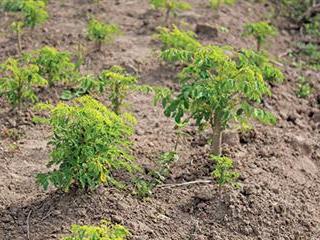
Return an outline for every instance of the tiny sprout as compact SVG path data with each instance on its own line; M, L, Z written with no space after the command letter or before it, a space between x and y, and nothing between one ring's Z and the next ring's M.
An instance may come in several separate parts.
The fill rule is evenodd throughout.
M233 160L227 157L223 156L215 156L211 155L211 159L216 163L215 170L212 172L212 176L216 179L219 186L219 193L221 197L222 187L228 184L230 184L235 187L239 186L236 182L240 175L239 173L232 171L233 167Z
M126 240L128 236L129 238L130 233L128 229L127 228L123 226L118 224L116 225L111 224L111 222L103 220L99 226L85 225L82 226L78 225L72 225L71 230L71 235L66 237L62 238L62 240Z
M150 4L156 9L164 10L165 12L165 21L164 19L165 24L168 24L169 20L171 15L176 16L179 11L191 10L191 5L188 3L183 1L175 0L150 0Z
M247 37L248 36L252 36L256 39L257 45L257 51L260 51L262 46L265 42L268 37L276 36L277 35L277 31L275 27L266 22L258 22L254 23L250 23L245 25L244 27L243 36Z
M14 33L16 33L17 37L18 51L19 55L21 55L22 51L22 42L21 37L23 29L23 22L17 21L18 22L14 22L11 24L11 28Z
M100 51L102 50L102 45L105 43L110 43L114 41L115 37L117 37L121 33L120 29L117 25L111 24L106 24L95 19L93 19L89 21L87 29L87 32L89 40L94 41L95 41L97 50Z

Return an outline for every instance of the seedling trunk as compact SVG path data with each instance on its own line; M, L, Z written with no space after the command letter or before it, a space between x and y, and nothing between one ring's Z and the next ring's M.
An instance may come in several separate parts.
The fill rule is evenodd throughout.
M211 122L212 133L212 137L211 150L213 155L217 156L221 156L221 149L222 135L223 129L221 121L218 115L216 113Z

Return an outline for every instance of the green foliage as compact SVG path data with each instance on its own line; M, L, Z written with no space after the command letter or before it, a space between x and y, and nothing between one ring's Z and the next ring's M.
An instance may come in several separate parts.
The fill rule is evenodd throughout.
M274 124L276 120L273 115L255 106L260 103L264 96L271 94L270 90L263 77L264 73L262 68L240 52L240 53L229 47L206 46L193 50L188 50L172 48L163 51L161 55L163 59L169 62L180 62L185 65L179 76L181 80L181 87L178 94L170 97L166 96L162 103L165 109L165 115L174 118L177 123L186 123L193 119L195 120L195 124L201 129L208 125L212 128L213 134L213 151L215 155L220 155L221 132L227 127L230 121L237 122L243 125L247 125L250 118L256 119L264 123Z
M87 32L89 40L94 41L95 41L99 50L101 50L103 42L104 43L110 43L114 41L115 37L117 37L121 33L120 29L117 25L111 24L106 24L95 19L93 19L89 21L87 29Z
M112 171L122 169L131 172L136 168L133 162L133 158L129 150L132 142L128 139L133 133L133 127L135 123L135 119L130 115L126 114L119 116L108 109L103 105L89 96L85 96L74 100L70 105L59 103L56 107L52 108L48 121L53 130L53 135L50 142L53 148L50 161L48 167L55 167L55 169L46 173L37 174L37 182L46 189L50 183L62 190L67 191L73 186L82 189L94 188L105 183L117 184L117 182L112 176Z
M153 189L160 184L161 184L166 180L170 173L171 164L175 163L179 158L179 157L177 153L173 151L168 151L170 152L165 152L161 154L156 164L156 167L149 172L148 173L146 177L147 179L140 178L136 178L133 183L134 183L135 189L134 194L136 194L140 199L146 198L151 196L153 192Z
M67 81L73 77L75 73L75 65L72 63L71 56L68 52L59 51L55 48L46 46L34 52L30 55L26 55L26 58L30 58L32 62L38 66L40 70L41 75L48 80L49 86L53 86L55 83Z
M102 72L99 77L100 84L99 89L100 87L100 92L107 90L109 94L109 99L111 102L111 108L115 113L119 114L123 105L124 105L124 101L130 91L143 91L147 92L153 90L147 86L138 86L136 81L138 81L136 77L129 74L125 71L125 69L119 66L114 66L107 70Z
M42 24L48 19L48 14L46 10L46 6L45 2L37 0L25 0L23 6L22 10L21 10L24 16L24 25L28 27L35 28L35 26Z
M256 66L259 70L260 69L262 74L265 81L271 82L275 82L279 83L283 82L284 78L284 76L280 69L279 69L272 64L267 56L263 53L257 52L250 50L242 49L239 53L238 60L237 65L238 63L238 67L242 67L248 65Z
M23 22L19 21L18 21L11 23L11 28L13 32L17 35L17 39L18 49L19 54L23 53L22 52L21 33L22 35L23 29Z
M0 65L0 95L6 97L10 103L14 108L18 106L20 108L23 103L27 101L36 102L37 98L34 88L38 86L44 86L48 82L39 75L39 68L35 65L28 63L26 63L20 60L9 58L8 60Z
M176 16L179 11L191 10L191 5L188 3L183 1L175 0L150 0L150 4L156 9L159 9L165 11L165 23L167 23L171 15Z
M94 92L98 89L100 89L100 83L99 79L92 75L83 75L85 76L80 76L78 80L77 81L79 85L77 88L71 91L72 90L65 90L60 98L63 100L69 100L78 97L88 94L92 94Z
M301 20L301 16L312 6L313 2L313 0L303 0L305 1L297 0L280 0L280 3L282 11L281 14L286 16L290 18L292 20L296 22L297 20L298 22L300 18Z
M301 56L306 58L305 61L311 66L320 66L320 51L319 47L315 44L309 43L308 44L300 43L299 45L298 43L299 52Z
M48 18L48 14L46 10L46 1L38 0L4 0L0 5L5 11L16 12L21 14L23 18L24 27L31 27L32 29L36 26L44 23Z
M110 222L106 221L101 221L101 224L98 226L85 225L83 226L77 225L73 225L71 229L71 235L67 237L62 238L62 240L125 240L130 234L127 228L121 225L112 225Z
M211 158L215 163L215 170L212 172L212 176L216 179L221 191L221 187L227 184L230 184L237 187L236 180L239 178L240 174L236 172L232 171L233 167L233 163L232 159L229 158L224 156L211 156Z
M187 50L192 51L197 49L201 46L200 42L195 39L196 35L194 32L188 31L183 31L179 30L175 25L172 30L163 27L159 28L159 34L155 35L157 36L155 37L161 41L163 45L162 50L167 50L165 49L173 48L181 50Z
M311 84L303 77L302 76L299 80L298 88L297 92L297 96L300 98L305 98L309 97L312 92L313 89L312 88Z
M4 11L9 12L18 12L22 10L23 6L23 4L25 0L2 0L0 4L0 6Z
M320 15L319 15L313 19L310 23L306 23L304 26L306 34L314 37L320 37Z
M252 36L256 39L257 43L257 50L260 51L261 49L261 47L265 42L268 37L276 36L277 35L277 31L275 27L266 22L257 22L255 23L250 23L245 25L244 27L243 36Z
M144 179L137 178L133 181L135 189L133 193L138 197L138 198L143 199L147 198L151 196L153 192L152 192L155 186L155 184L151 181L144 180Z
M215 9L219 8L222 4L231 5L235 4L238 1L236 0L209 0L209 5L210 3L211 8Z

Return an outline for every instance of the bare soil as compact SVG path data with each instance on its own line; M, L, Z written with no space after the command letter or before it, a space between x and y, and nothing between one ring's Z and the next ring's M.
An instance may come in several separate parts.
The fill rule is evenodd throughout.
M228 130L224 135L224 153L236 160L236 168L241 174L240 189L226 189L220 200L216 184L196 184L166 188L157 188L150 199L140 200L128 191L120 191L114 188L102 187L95 191L87 193L62 193L52 189L45 193L35 182L35 174L46 170L49 154L48 141L51 129L31 123L33 113L31 108L14 115L4 100L0 98L0 173L0 240L18 240L23 239L42 240L58 239L69 232L70 224L97 224L102 218L127 226L132 233L131 239L184 240L320 240L320 73L312 70L295 68L290 58L277 58L294 47L296 35L282 28L278 37L269 42L266 48L282 68L287 77L285 83L272 86L273 96L264 101L264 106L278 117L279 121L275 127L254 124L256 128L247 134ZM83 0L49 1L50 20L32 33L26 32L23 37L24 50L33 50L45 45L52 45L62 50L75 51L79 40L91 49L91 43L87 42L85 35L86 23L92 14L102 20L119 24L124 34L113 44L105 47L102 53L89 51L86 63L81 72L96 73L115 64L122 65L132 72L139 75L142 83L175 87L175 69L166 66L158 60L156 50L159 46L153 39L154 30L164 17L150 8L147 0L101 0L99 5ZM189 29L195 29L196 24L209 24L227 28L228 32L218 31L217 37L200 36L201 41L206 44L232 45L238 47L254 47L254 40L241 38L241 31L244 23L265 19L268 15L268 5L240 0L233 6L223 7L218 11L212 11L204 0L190 0L194 9L177 17L186 22ZM160 153L172 150L176 138L172 130L173 122L164 116L160 107L154 108L151 103L152 96L140 94L131 94L129 108L138 119L133 150L138 163L146 167L153 166ZM208 136L206 132L199 134L191 126L188 140L179 146L179 161L174 164L171 174L166 183L178 183L200 179L209 179L214 164L208 159L209 147L206 143ZM0 60L17 54L15 37L7 32L13 16L0 12ZM315 90L308 99L299 99L296 95L298 79L301 75L308 76ZM39 90L41 99L57 102L61 86L49 91ZM285 26L285 21L273 19L278 26Z

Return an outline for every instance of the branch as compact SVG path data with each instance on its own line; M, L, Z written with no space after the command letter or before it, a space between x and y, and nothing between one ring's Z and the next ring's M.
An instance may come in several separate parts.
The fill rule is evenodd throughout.
M30 216L32 212L32 210L30 210L27 217L27 239L30 240Z
M174 184L165 184L156 186L155 188L162 188L162 189L178 187L182 186L186 186L194 184L209 184L214 182L211 180L196 180L194 181L186 182Z

